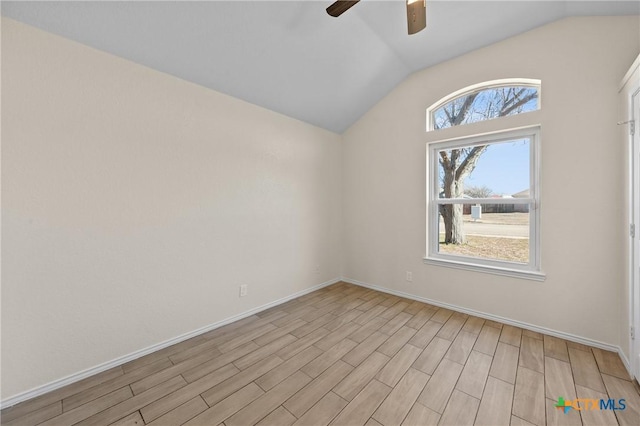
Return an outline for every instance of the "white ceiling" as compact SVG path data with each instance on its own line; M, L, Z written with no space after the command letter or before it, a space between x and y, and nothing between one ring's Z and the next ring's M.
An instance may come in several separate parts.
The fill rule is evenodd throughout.
M155 69L233 96L338 133L346 129L411 73L514 35L567 16L640 14L640 1L427 1L427 29L415 35L407 35L404 0L384 1L364 0L337 19L326 15L325 8L333 1L270 1L142 2L1 2L3 15Z

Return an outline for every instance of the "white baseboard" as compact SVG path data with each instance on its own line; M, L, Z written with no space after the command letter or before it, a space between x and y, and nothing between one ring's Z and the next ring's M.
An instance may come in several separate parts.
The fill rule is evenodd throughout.
M627 371L631 377L634 377L633 370L632 372L631 364L628 358L621 348L618 348L618 353Z
M572 334L543 327L475 310L403 292L344 277L342 277L342 281L367 288L401 297L426 303L459 312L483 318L552 336L613 352L618 353L627 370L632 377L630 363L626 356L620 347L610 344Z
M200 328L165 341L134 352L96 366L51 382L49 383L15 395L0 402L0 409L6 408L74 383L91 376L126 363L159 350L197 336L231 323L250 316L283 303L341 281L340 277L330 280L269 303L252 309L217 322Z

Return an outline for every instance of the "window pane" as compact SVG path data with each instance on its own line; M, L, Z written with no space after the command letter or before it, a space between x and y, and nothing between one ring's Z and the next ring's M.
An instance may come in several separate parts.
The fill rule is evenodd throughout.
M524 138L486 145L462 147L455 149L437 151L439 163L439 198L528 198L530 189L530 142L529 138Z
M514 262L525 264L529 263L530 217L528 204L487 204L479 205L467 204L461 205L445 204L440 206L439 223L439 235L438 252L442 254L455 255L486 259ZM453 214L454 220L448 220L450 226L446 227L444 218L451 214L454 209L462 210L462 215ZM461 236L463 244L446 244L453 238L459 241Z
M508 86L488 89L476 92L468 93L445 104L432 112L433 128L440 129L522 113L538 109L539 91L537 87L521 86Z

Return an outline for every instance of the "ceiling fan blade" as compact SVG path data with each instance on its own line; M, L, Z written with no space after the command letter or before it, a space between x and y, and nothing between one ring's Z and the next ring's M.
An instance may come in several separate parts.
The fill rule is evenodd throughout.
M408 33L410 35L414 34L426 28L426 0L407 0L407 11Z
M329 6L326 10L328 14L334 17L338 17L343 13L360 1L358 0L352 1L342 0L338 0Z

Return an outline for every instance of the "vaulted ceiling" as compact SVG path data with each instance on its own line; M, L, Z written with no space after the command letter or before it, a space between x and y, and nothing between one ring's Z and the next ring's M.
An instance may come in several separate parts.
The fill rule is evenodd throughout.
M364 0L338 18L331 18L324 10L332 1L303 0L299 1L267 1L145 2L2 2L2 15L65 37L152 68L247 101L338 133L346 129L411 73L550 22L569 16L640 14L640 1L443 1L427 0L427 29L415 35L408 36L404 0L384 1Z

